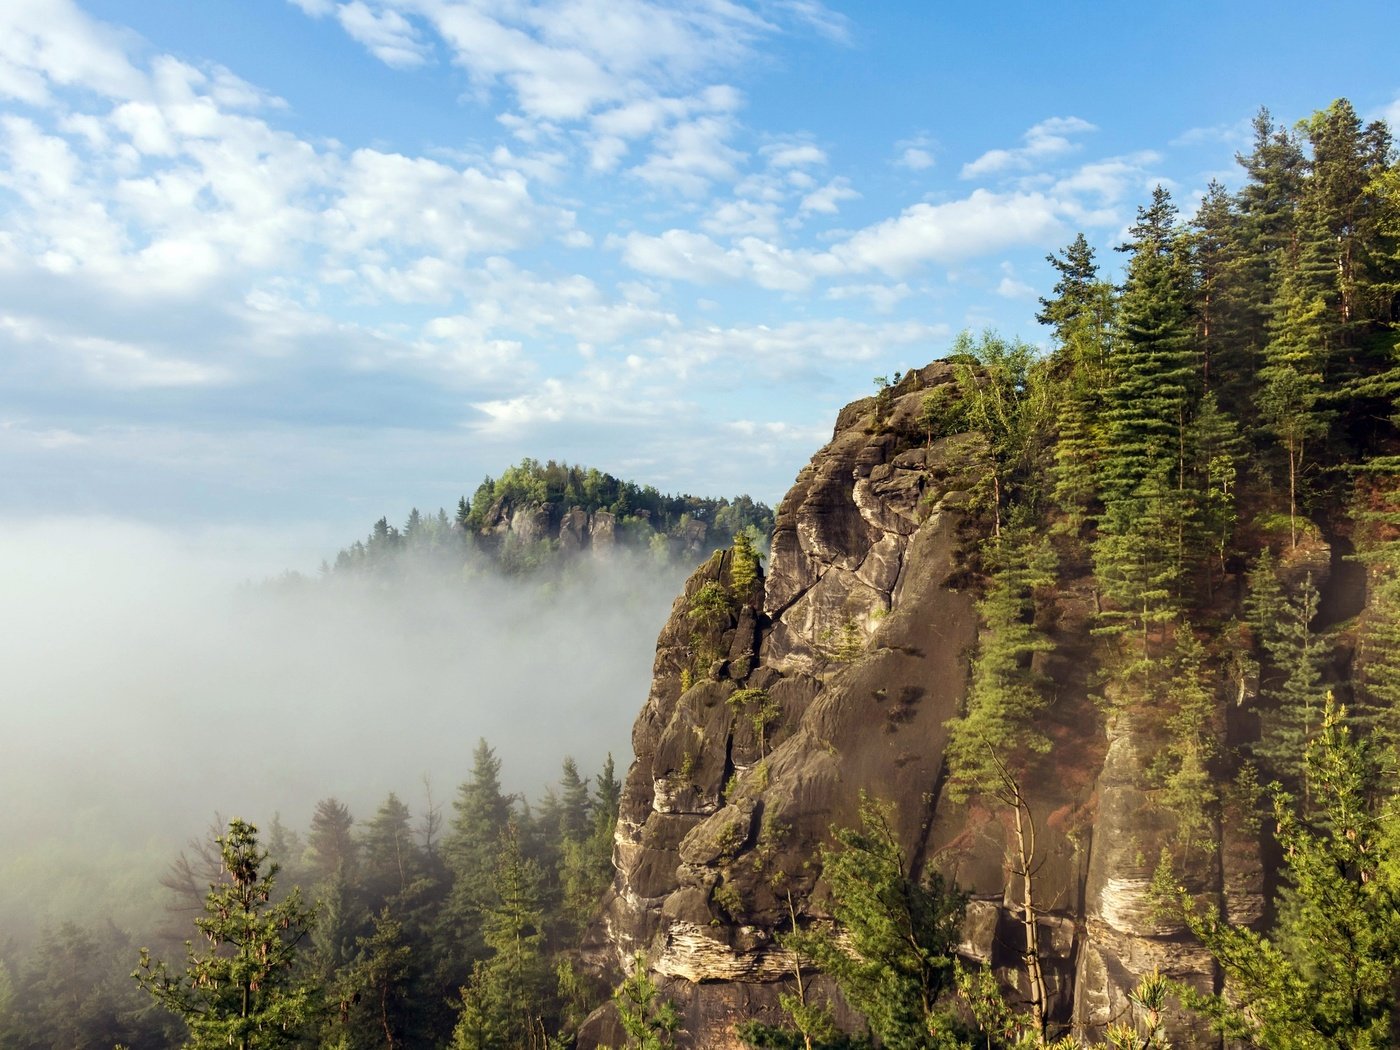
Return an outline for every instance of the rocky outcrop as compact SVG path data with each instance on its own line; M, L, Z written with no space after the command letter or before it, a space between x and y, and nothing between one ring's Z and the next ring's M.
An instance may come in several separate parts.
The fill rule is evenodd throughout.
M777 1021L777 996L791 981L792 961L776 941L782 929L828 917L817 859L832 826L854 825L861 792L895 802L895 830L908 857L948 874L972 896L961 951L993 968L1013 995L1023 986L1019 882L1009 874L1010 818L991 804L956 805L940 796L947 722L961 711L978 625L970 557L987 525L978 518L977 493L989 467L984 440L971 432L931 438L919 422L930 389L955 381L952 366L937 363L907 375L882 401L867 397L841 411L832 439L800 474L779 509L767 574L746 590L735 584L734 552L718 552L690 577L658 639L653 684L632 733L635 757L624 786L615 847L616 880L593 936L594 961L619 973L642 951L653 976L684 1013L685 1042L700 1049L738 1047L732 1023L750 1017ZM1025 776L1032 814L1043 832L1035 885L1051 1016L1091 1037L1131 1010L1126 993L1153 967L1207 989L1217 980L1210 961L1177 929L1159 925L1146 893L1169 826L1142 775L1155 745L1152 728L1121 717L1106 724L1092 677L1090 632L1096 603L1088 570L1071 567L1045 626L1058 644L1044 669L1058 686L1043 727L1054 745ZM1245 831L1225 829L1225 847L1192 889L1245 915L1263 901L1257 843ZM617 1044L607 1007L584 1026L582 1046ZM1198 1046L1205 1035L1172 1022Z

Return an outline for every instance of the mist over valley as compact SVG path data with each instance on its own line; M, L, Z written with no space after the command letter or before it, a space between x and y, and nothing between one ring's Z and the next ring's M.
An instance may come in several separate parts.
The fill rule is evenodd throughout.
M618 551L608 560L582 559L541 577L505 577L485 566L469 574L407 571L390 582L350 577L265 582L247 575L247 565L277 565L277 542L214 532L203 537L108 518L5 522L0 549L1 666L5 669L5 760L0 765L0 788L10 802L0 813L0 929L26 939L46 924L110 916L120 923L150 909L160 892L156 879L189 837L202 837L215 813L265 824L277 813L291 829L305 828L316 800L334 795L364 818L393 790L417 813L425 807L425 776L438 806L450 800L481 737L496 748L505 789L533 802L555 781L566 754L589 776L610 752L625 767L632 718L647 692L655 637L687 571L682 565ZM241 544L255 543L240 561L228 555Z

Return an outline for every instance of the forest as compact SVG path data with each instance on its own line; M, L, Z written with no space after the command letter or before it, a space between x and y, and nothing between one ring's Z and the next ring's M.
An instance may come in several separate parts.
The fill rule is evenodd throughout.
M462 496L452 517L441 507L434 515L411 509L401 529L380 518L366 539L341 550L332 563L322 563L321 575L391 575L413 569L450 573L499 571L511 576L526 576L543 569L561 570L571 550L607 546L654 558L658 563L692 563L716 546L726 545L740 531L760 544L773 528L773 510L744 494L731 499L662 494L652 485L641 486L593 468L527 458L505 470L499 478L486 477L469 498ZM563 527L565 516L575 516L572 532Z
M859 827L835 827L819 858L832 921L783 933L796 967L783 1023L741 1026L749 1046L910 1048L1076 1046L1082 1037L1051 1019L1040 961L1034 820L1022 787L1057 742L1044 726L1056 692L1044 670L1056 647L1048 611L1071 580L1091 580L1093 615L1087 642L1101 718L1131 721L1154 757L1143 775L1174 831L1154 862L1153 905L1215 959L1224 983L1202 990L1149 971L1133 995L1133 1009L1096 1036L1118 1048L1176 1046L1169 1016L1188 1013L1234 1044L1274 1049L1393 1046L1400 961L1400 451L1400 175L1388 129L1340 100L1290 128L1258 114L1236 192L1214 182L1190 217L1158 186L1130 228L1116 284L1082 234L1050 260L1058 280L1040 301L1047 349L990 332L960 336L946 354L958 378L923 398L922 439L980 433L990 466L977 485L970 556L981 624L964 711L951 724L941 791L1004 812L1017 833L1010 861L1026 936L1014 990L956 954L966 897L933 866L919 872L888 833L886 812L902 800L866 799ZM427 797L417 814L394 794L369 816L324 798L307 829L222 822L174 863L168 880L170 919L164 930L52 928L34 946L0 945L0 1047L450 1047L458 1049L570 1047L583 1019L605 1002L638 1050L689 1045L676 1011L638 962L613 988L585 960L590 924L610 881L620 785L612 763L588 777L566 759L556 788L532 802L502 793L499 763L484 740L449 806ZM745 562L773 522L765 507L664 498L596 472L528 461L483 484L453 517L412 515L402 532L384 521L326 570L343 573L427 535L478 535L503 503L575 506L628 519L647 547L689 519ZM1257 922L1238 923L1195 889L1197 871L1220 864L1221 828L1265 842L1272 902ZM866 1027L843 1033L838 1003L809 991L812 971L829 975ZM877 379L868 428L878 433L891 398L912 381L899 373Z

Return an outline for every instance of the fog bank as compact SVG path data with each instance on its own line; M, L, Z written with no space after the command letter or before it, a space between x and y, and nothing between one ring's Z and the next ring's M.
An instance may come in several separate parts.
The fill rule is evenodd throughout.
M472 747L481 736L496 747L506 788L536 799L568 753L591 775L611 750L621 773L630 759L629 732L647 691L655 639L684 574L624 560L586 564L550 587L491 577L422 580L397 588L348 579L290 589L239 585L275 563L277 544L257 534L178 535L127 522L68 520L0 523L0 666L5 668L0 788L10 803L0 810L0 922L22 910L29 922L83 899L88 863L99 879L124 857L155 857L157 872L175 844L202 832L215 812L265 821L276 811L292 829L304 830L316 800L332 794L347 802L357 818L368 817L391 789L420 811L425 775L442 803L470 773Z

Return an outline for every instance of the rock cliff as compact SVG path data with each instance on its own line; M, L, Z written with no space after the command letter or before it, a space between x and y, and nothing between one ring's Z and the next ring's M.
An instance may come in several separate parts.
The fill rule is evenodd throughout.
M616 879L594 937L595 958L617 972L643 951L653 976L684 1015L683 1045L715 1050L739 1046L733 1022L751 1017L777 1022L777 996L790 980L791 961L775 940L781 930L826 916L817 856L833 825L855 825L861 791L896 803L896 832L908 856L951 875L971 896L961 952L993 967L1013 996L1021 985L1022 938L1005 815L977 804L955 805L940 794L946 723L960 711L978 627L972 553L986 531L973 494L988 468L986 444L972 432L929 439L919 420L929 390L955 380L951 365L939 362L907 375L884 398L859 400L841 412L831 441L804 468L779 508L768 571L747 589L735 585L734 552L718 552L691 576L659 638L652 687L632 732L635 758L625 781L615 847ZM1107 719L1093 679L1090 634L1095 602L1089 568L1068 562L1045 626L1058 643L1046 669L1057 688L1044 725L1054 744L1025 779L1043 847L1035 885L1051 1017L1090 1038L1131 1011L1126 994L1153 967L1207 990L1218 982L1211 961L1181 930L1159 922L1146 896L1159 851L1174 830L1143 775L1161 730L1123 716ZM1265 892L1256 834L1226 817L1189 887L1239 919L1261 915ZM622 1045L607 1007L585 1025L581 1045ZM1189 1018L1176 1017L1171 1026L1191 1046L1211 1041Z

